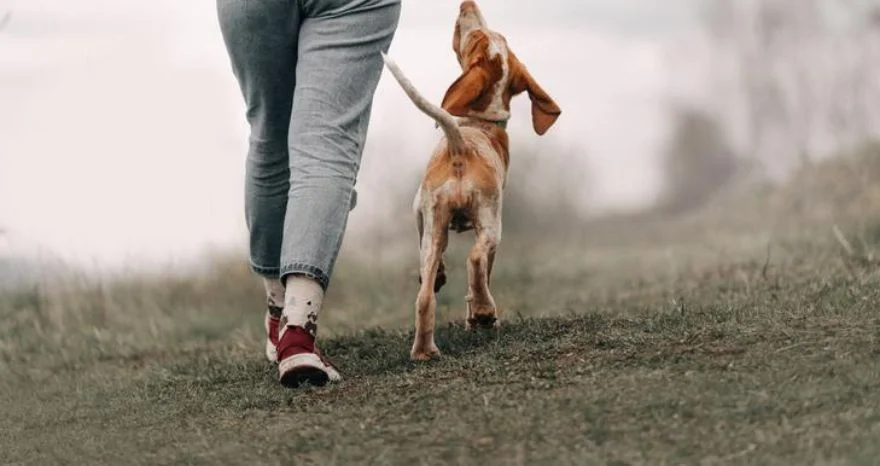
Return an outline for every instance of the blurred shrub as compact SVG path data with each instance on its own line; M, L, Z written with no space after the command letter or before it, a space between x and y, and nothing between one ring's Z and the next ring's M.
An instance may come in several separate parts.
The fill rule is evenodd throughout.
M690 108L677 110L673 131L669 145L665 152L663 165L666 187L657 208L663 213L674 214L691 210L703 206L731 182L740 170L742 164L735 155L716 120L702 111Z

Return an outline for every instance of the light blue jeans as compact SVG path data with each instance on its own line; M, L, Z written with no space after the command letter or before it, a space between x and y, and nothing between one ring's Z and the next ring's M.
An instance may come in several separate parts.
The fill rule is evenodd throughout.
M383 67L380 51L388 51L400 17L400 0L218 0L218 13L222 35L246 104L250 133L246 170L245 215L249 233L250 262L253 270L263 276L284 278L292 273L311 277L327 289L346 228L349 212L356 203L355 184L367 131L373 98Z

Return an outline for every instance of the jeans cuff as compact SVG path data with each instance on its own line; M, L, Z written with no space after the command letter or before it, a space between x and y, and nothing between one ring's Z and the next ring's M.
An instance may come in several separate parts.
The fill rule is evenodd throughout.
M329 285L330 280L328 275L318 268L313 266L302 263L294 263L281 268L280 275L282 283L283 283L287 275L302 275L312 279L318 282L324 291L326 291Z
M263 277L272 278L279 278L280 268L278 267L269 267L261 266L251 262L250 265L252 271L257 274Z

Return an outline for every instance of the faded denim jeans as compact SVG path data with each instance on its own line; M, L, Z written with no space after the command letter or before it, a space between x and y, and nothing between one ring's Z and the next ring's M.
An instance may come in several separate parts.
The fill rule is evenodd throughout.
M258 275L284 278L292 273L311 277L327 289L346 228L349 212L356 203L355 184L368 127L373 97L383 68L380 51L388 52L400 15L400 0L218 0L218 12L221 29L233 70L244 97L250 131L246 170L245 215L248 229L251 267Z

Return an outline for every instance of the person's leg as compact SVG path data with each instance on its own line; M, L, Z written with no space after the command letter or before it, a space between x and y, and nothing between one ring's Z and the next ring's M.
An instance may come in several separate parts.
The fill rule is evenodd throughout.
M315 352L314 342L324 291L328 288L345 230L367 131L373 97L383 68L382 52L388 50L397 26L400 10L400 0L300 0L304 18L300 28L298 64L290 130L290 187L281 257L281 276L286 285L284 316L287 324L282 328L278 349L282 382L294 386L307 377L297 373L295 357ZM312 382L322 382L320 373L316 377Z
M267 332L266 355L272 361L276 360L276 349L279 320L284 303L284 289L279 279L282 235L289 188L288 134L295 82L295 73L300 17L298 5L290 0L264 0L257 2L234 0L217 0L219 22L234 74L240 86L246 106L246 115L250 128L249 147L246 165L245 215L249 234L250 263L254 271L263 278L267 299L267 310L265 321Z

